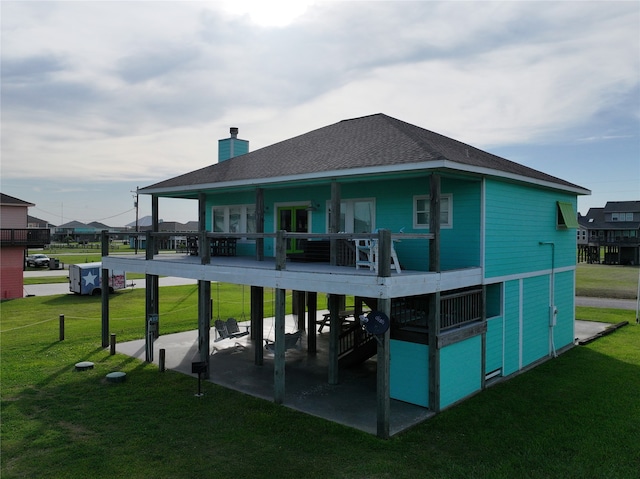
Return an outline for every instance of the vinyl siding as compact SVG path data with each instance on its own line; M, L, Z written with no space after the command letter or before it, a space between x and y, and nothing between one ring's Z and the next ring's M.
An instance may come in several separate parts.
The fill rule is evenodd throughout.
M557 323L554 329L554 343L557 350L573 343L574 339L575 303L575 271L568 271L555 274L555 304L558 310L557 319Z
M505 283L504 290L504 336L503 369L503 375L509 375L519 370L519 365L520 323L520 281L514 280Z
M391 357L390 368L390 397L395 399L425 407L429 406L428 400L429 394L429 377L428 346L426 345L394 340L390 340L390 353Z
M502 368L503 344L503 318L501 316L487 320L486 347L486 355L485 374Z
M0 249L0 264L2 265L1 284L1 299L10 299L21 298L24 296L23 281L23 273L24 251L23 247L4 247Z
M5 205L5 206L0 207L0 213L1 227L7 229L7 228L12 229L27 228L27 207L23 206L9 206Z
M543 252L549 246L540 246L539 241L554 241L556 250L556 267L575 264L575 248L576 234L574 229L556 229L557 201L571 202L575 210L576 197L552 191L536 189L526 186L486 180L486 234L485 277L489 278L542 270L550 267L550 255Z
M538 276L540 277L527 278L523 280L524 291L523 306L523 348L522 353L523 367L528 365L548 355L549 351L549 276Z
M440 352L440 406L444 408L481 389L481 336L477 336L443 348Z
M456 181L451 179L442 179L442 194L451 193L452 197L453 216L452 220L453 228L447 228L441 229L441 269L446 270L469 267L480 267L481 199L481 182Z

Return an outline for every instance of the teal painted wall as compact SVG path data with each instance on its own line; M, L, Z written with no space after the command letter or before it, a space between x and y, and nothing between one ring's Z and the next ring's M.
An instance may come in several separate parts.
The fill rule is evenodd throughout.
M519 304L520 294L520 282L517 280L506 282L504 286L504 311L503 315L504 327L504 350L503 375L508 375L518 371L520 368L519 352L520 348L519 344L520 340L520 308Z
M575 265L576 255L575 247L576 241L576 229L556 229L557 201L570 202L576 209L576 196L545 190L541 190L517 184L503 183L492 180L486 180L486 224L485 277L489 278L541 270L550 268L550 247L538 245L540 241L553 241L555 245L556 267Z
M522 357L523 367L549 355L549 297L550 289L548 276L539 276L541 277L525 278L523 281L524 290L523 301L523 319L522 328L523 340Z
M481 267L480 255L481 251L480 237L481 225L481 182L457 181L447 178L443 178L441 188L443 194L451 193L453 201L453 229L441 228L441 266L442 270L470 267Z
M440 406L443 408L456 402L481 389L481 377L483 373L481 369L481 362L482 349L480 335L440 349Z
M450 269L480 266L481 182L461 179L443 178L441 188L442 194L452 194L453 228L441 229L441 265L443 269ZM402 228L405 233L428 233L429 229L413 229L413 198L417 195L428 195L430 191L430 177L426 175L419 178L352 182L341 184L341 198L346 199L373 198L376 204L375 227L389 229L393 233L399 233ZM271 189L264 188L265 212L265 232L274 232L276 227L275 203L312 202L316 210L311 212L311 227L313 233L322 233L327 231L327 203L330 199L331 189L329 184L319 186L307 185L302 187ZM428 271L429 257L428 240L407 240L394 243L402 267L408 269ZM207 203L207 230L211 229L211 206L218 205L251 204L255 202L255 191L247 191L209 195ZM273 256L273 244L269 240L265 244L265 256Z
M390 398L425 407L429 406L428 398L429 394L428 386L429 382L429 376L428 345L418 344L395 340L390 340Z
M507 376L541 359L548 357L552 353L549 334L550 274L543 275L504 282L504 308L503 317L488 320L486 366L486 372L494 371L502 360L503 375ZM558 309L557 324L553 330L553 344L556 350L572 344L574 337L574 270L555 274L555 302ZM502 347L503 359L499 358L498 351ZM522 293L519 287L522 283Z
M219 162L224 161L233 157L239 156L245 154L249 152L249 143L247 140L243 140L235 138L229 138L225 139L219 140L219 144L218 153L219 151L218 160Z
M503 340L503 318L500 316L487 320L486 346L486 351L485 374L502 368Z
M575 303L574 299L575 271L568 271L555 274L555 304L558 310L557 319L557 324L554 328L554 340L555 348L559 349L573 343L574 339Z
M444 178L441 185L441 194L453 194L453 229L441 229L441 269L450 269L480 266L481 185L479 181L468 181ZM430 195L430 179L428 175L420 178L389 181L379 181L342 185L342 198L357 198L376 197L376 229L386 228L397 234L402 228L405 233L428 233L429 229L413 229L413 199L415 195ZM405 269L428 270L429 260L429 241L407 240L394 243L401 264Z

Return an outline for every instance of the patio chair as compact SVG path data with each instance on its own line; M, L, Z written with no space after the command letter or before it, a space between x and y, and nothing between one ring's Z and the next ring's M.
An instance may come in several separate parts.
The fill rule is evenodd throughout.
M216 342L226 339L232 339L241 337L245 336L249 334L248 325L246 331L240 331L237 321L233 318L228 318L226 322L219 319L214 323L218 337L213 341Z
M356 254L356 260L355 265L357 270L361 267L369 268L371 270L378 271L378 241L374 239L354 239ZM401 273L401 269L397 255L392 241L390 255L391 267L397 271L397 273Z
M285 351L294 348L299 350L302 348L301 343L302 333L302 329L293 333L285 333ZM275 341L265 339L265 349L271 352L275 352Z

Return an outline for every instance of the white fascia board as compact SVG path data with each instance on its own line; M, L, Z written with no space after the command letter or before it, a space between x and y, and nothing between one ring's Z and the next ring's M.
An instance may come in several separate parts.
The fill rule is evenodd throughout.
M445 161L444 168L456 170L463 172L472 173L489 177L496 177L519 182L527 183L552 189L558 189L580 195L590 195L591 191L587 189L579 187L573 187L549 181L542 180L512 173L480 167L471 166L448 161Z
M487 168L472 166L458 163L443 159L432 161L416 163L335 170L298 175L279 176L270 178L241 180L153 189L149 189L140 194L177 193L192 192L239 187L257 186L266 186L271 184L350 177L363 176L391 173L398 173L425 170L446 169L479 175L502 178L549 188L562 190L580 195L590 195L592 191L579 187L575 188L557 183Z

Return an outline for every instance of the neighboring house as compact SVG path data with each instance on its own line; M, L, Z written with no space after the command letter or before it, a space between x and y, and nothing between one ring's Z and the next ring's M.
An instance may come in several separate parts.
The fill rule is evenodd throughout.
M78 221L71 221L55 227L54 239L58 242L64 242L71 241L81 243L99 241L100 239L100 231L94 227Z
M584 240L579 235L578 246L579 259L591 263L598 263L602 261L606 264L628 264L635 265L640 264L640 201L623 201L615 202L606 202L605 208L590 208L586 216L579 216L580 231L585 231Z
M179 276L198 279L200 360L208 362L212 280L251 286L252 303L251 318L256 344L261 345L263 288L275 288L275 316L274 401L283 403L285 379L284 299L286 290L293 290L298 311L308 310L307 349L316 355L315 298L328 294L331 328L328 375L329 383L339 383L340 369L377 353L378 436L388 437L389 398L422 406L436 413L484 389L488 382L514 375L574 345L574 302L577 196L591 193L587 189L385 115L379 114L342 121L240 156L226 159L221 147L219 163L138 190L152 197L152 216L158 219L158 197L197 200L200 224L197 257L157 255L148 247L145 262L117 255L103 257L103 268L147 273L147 315L157 315L157 275ZM345 295L355 297L355 317L369 308L390 317L390 328L377 339L363 332L358 324L339 333ZM108 308L103 308L103 346L108 346ZM262 347L256 347L256 364L262 364ZM159 240L164 234L150 232L151 241Z
M159 221L158 226L158 231L165 233L173 233L169 236L164 236L159 239L156 248L166 250L186 251L187 247L188 238L198 232L198 222L191 222L184 224L173 221ZM141 249L146 249L146 232L152 230L152 225L139 227L138 243L137 247ZM135 248L135 243L136 235L129 233L129 247Z
M102 231L108 231L113 239L119 239L125 236L124 228L114 228L99 222L93 222L86 224L79 221L71 221L59 226L54 229L53 237L56 242L64 242L71 241L79 243L84 243L97 242L101 240Z
M50 229L55 228L55 225L53 225L47 221L39 218L28 215L27 220L27 227L30 228L37 228L41 229L45 228Z
M2 300L20 298L24 296L23 273L28 248L42 248L49 243L50 233L48 228L28 228L28 207L36 205L11 196L0 193L0 223L1 227L0 238L0 296Z

